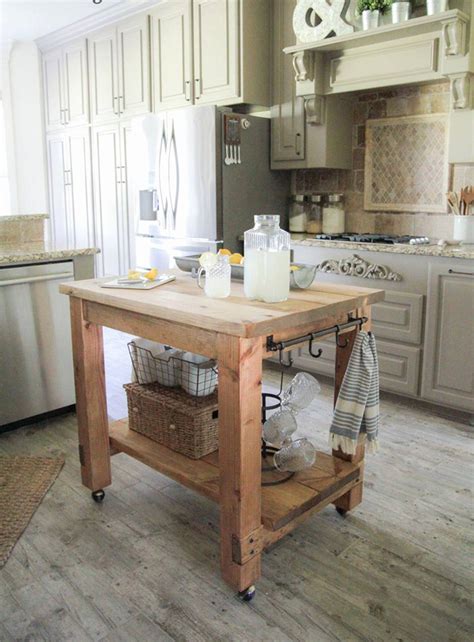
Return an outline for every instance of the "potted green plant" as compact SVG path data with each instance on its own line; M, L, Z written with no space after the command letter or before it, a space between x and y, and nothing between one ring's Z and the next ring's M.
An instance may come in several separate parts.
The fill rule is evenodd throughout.
M357 13L362 16L362 26L363 30L368 30L379 26L380 16L387 11L387 10L391 5L392 0L358 0L357 5Z
M400 23L406 21L410 18L411 12L411 4L410 0L404 1L393 0L391 6L391 10L392 24Z

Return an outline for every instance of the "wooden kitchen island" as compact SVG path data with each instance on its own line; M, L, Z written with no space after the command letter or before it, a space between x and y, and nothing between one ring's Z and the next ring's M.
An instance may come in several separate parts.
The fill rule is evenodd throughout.
M278 305L250 301L244 297L242 284L233 282L231 297L219 300L207 298L188 274L176 273L176 281L149 291L101 288L98 280L75 281L60 285L61 292L70 296L80 460L83 484L101 498L103 489L112 483L110 456L118 452L125 452L182 484L218 502L220 506L221 568L223 579L247 599L253 596L253 585L259 579L262 551L290 531L308 516L333 502L341 513L351 509L361 502L364 447L362 439L355 455L348 456L338 452L317 454L315 465L284 483L261 487L261 402L262 360L275 355L276 346L286 350L286 342L300 338L302 346L311 334L333 329L337 325L350 324L340 329L337 341L335 371L335 396L342 381L356 334L361 327L370 328L370 306L384 298L383 290L317 283L307 290L291 291L289 300ZM219 370L218 402L219 422L219 451L198 460L192 460L128 429L127 419L108 424L102 333L102 325L216 359ZM361 321L350 326L352 319Z

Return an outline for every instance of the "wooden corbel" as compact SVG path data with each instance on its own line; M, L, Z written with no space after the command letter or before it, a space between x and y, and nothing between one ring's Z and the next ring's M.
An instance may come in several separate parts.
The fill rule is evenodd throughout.
M467 40L466 36L467 28L467 22L458 18L456 18L442 23L442 37L444 49L444 54L446 57L457 56L464 56L466 52L466 48Z
M306 123L310 125L319 125L323 124L324 118L324 108L325 100L323 96L315 95L304 100L306 118Z
M293 54L293 65L295 73L295 78L296 82L308 81L314 81L314 60L312 52L308 51L301 51Z
M467 73L455 74L450 75L451 103L453 110L459 110L474 109L474 74L466 72Z

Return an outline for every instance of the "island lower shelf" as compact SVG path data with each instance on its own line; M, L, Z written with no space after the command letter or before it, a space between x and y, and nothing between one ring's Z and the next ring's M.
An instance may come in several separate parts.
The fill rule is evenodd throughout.
M329 454L318 451L315 463L310 469L298 473L292 478L282 484L262 487L262 521L266 534L264 539L267 546L278 539L311 514L320 510L361 482L361 465L333 457ZM219 503L219 481L218 452L212 453L201 459L194 460L163 446L143 435L128 429L128 419L112 422L109 427L110 444L113 453L124 452L187 487Z

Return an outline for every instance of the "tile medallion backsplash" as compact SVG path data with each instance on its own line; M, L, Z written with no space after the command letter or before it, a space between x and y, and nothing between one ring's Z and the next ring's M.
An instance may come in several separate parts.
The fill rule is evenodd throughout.
M356 232L428 235L433 238L452 238L453 219L444 208L439 212L433 212L431 208L417 206L416 210L403 205L390 211L384 206L374 210L367 210L364 206L366 135L367 124L376 119L397 119L401 117L431 114L448 114L450 102L449 83L443 81L426 85L406 86L362 93L356 96L353 111L353 170L314 169L296 171L295 181L296 191L304 193L329 193L337 191L345 193L346 230ZM448 166L446 162L444 169L448 176L448 183L454 189L459 189L461 185L474 184L474 164ZM416 188L423 190L425 177L415 173L410 178ZM411 146L410 141L403 140L400 152L403 156L404 142L409 150Z
M446 212L446 194L448 187L447 138L447 114L427 114L421 115L368 120L366 124L365 136L366 140L364 198L364 208L368 210Z

